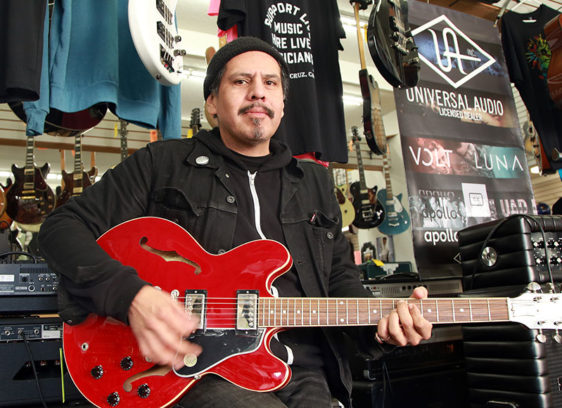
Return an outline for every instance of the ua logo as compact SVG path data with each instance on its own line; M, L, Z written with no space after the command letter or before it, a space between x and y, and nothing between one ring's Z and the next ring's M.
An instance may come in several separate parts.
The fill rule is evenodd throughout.
M452 59L456 57L457 63L457 67L462 74L467 75L463 67L462 60L467 60L479 62L481 59L473 56L461 54L458 42L458 38L455 33L451 28L447 27L442 30L442 39L444 47L444 52L440 55L437 35L433 29L428 30L431 34L433 38L435 54L438 56L437 61L441 70L448 73L453 69L453 63ZM452 41L454 51L450 51L451 45L450 47L449 39L453 40ZM444 59L447 64L442 64Z
M412 31L415 41L419 48L418 52L420 59L431 69L455 88L457 88L483 71L495 62L495 59L457 27L446 17L446 16L442 15ZM442 31L439 37L438 31Z

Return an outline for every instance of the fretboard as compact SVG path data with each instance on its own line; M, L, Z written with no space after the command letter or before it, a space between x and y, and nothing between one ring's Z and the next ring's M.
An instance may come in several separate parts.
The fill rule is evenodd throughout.
M375 325L383 317L389 314L401 300L417 306L425 319L434 324L468 323L509 321L508 304L508 298L436 298L422 299L355 298L259 298L259 314L258 325L262 327L358 326Z

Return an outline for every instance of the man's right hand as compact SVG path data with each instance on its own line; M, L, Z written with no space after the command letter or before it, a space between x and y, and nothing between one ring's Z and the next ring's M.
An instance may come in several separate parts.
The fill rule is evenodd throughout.
M155 364L173 366L178 370L184 366L183 359L185 355L193 355L198 356L202 350L199 345L183 340L195 331L198 325L198 320L187 313L177 301L173 300L169 294L148 285L142 288L134 298L129 309L128 316L130 327L137 340L141 352L144 356Z

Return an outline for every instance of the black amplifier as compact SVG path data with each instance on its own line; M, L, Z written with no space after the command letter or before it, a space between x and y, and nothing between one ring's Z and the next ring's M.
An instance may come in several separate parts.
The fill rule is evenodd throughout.
M0 264L0 312L9 313L29 313L33 312L44 313L55 312L57 309L56 295L59 279L57 275L49 269L46 263L12 263L8 264Z
M414 288L419 286L423 286L427 288L430 297L434 297L439 296L444 297L455 296L462 293L462 282L460 278L449 278L443 279L426 280L422 281L418 280L403 280L395 281L375 280L366 280L362 281L364 287L371 291L375 297L394 298L401 298L410 296Z
M4 318L0 319L0 342L26 341L38 341L58 339L62 339L62 334L63 326L62 321L59 317L45 318L28 317L26 318Z
M458 232L459 249L465 290L503 286L510 286L525 285L530 282L543 283L549 282L551 273L555 282L562 281L562 216L552 215L514 215L509 217L469 227Z

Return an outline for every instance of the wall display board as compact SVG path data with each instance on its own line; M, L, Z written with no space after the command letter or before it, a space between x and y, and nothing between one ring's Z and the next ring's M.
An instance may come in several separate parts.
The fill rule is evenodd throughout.
M533 213L535 206L521 134L498 31L490 21L417 1L409 1L409 19L421 62L420 80L415 88L395 89L395 95L410 205L415 258L421 277L458 276L461 268L455 260L458 250L457 232L468 226L518 213Z

